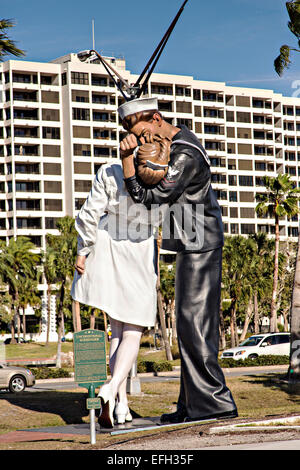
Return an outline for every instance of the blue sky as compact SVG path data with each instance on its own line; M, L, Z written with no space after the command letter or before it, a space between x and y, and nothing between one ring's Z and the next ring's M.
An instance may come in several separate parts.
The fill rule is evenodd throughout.
M282 44L296 45L296 39L287 28L288 17L285 6L285 0L189 0L181 17L156 68L156 72L189 75L201 80L223 81L230 85L271 89L290 97L295 91L295 80L300 80L300 54L293 55L293 66L279 79L272 66ZM92 18L95 22L95 33L96 49L104 54L123 55L127 61L127 67L134 73L139 74L184 0L80 0L53 0L46 2L39 0L1 0L1 18L14 18L18 24L11 30L10 35L26 53L26 60L46 62L70 52L75 52L92 47Z

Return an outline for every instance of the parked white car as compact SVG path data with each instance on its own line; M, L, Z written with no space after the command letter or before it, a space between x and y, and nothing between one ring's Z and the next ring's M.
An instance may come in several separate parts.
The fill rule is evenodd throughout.
M244 341L237 347L228 349L224 351L221 356L222 359L230 358L236 360L248 358L254 359L262 355L290 355L290 333L274 333L272 334L264 334L254 335L248 338Z

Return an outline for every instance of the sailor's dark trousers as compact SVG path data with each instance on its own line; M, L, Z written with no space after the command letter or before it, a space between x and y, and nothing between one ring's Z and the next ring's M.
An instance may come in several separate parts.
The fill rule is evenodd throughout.
M236 406L230 391L226 386L223 373L218 363L219 339L219 323L221 288L222 266L222 248L202 253L179 252L176 256L176 312L178 341L181 358L181 374L180 393L178 401L178 408L184 408L189 418L200 418L216 414L235 410Z

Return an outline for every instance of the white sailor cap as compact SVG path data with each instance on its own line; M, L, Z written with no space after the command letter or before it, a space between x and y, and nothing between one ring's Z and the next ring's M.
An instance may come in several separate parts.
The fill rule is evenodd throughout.
M158 110L158 99L156 98L141 98L143 99L138 99L127 102L122 105L118 108L118 112L120 117L121 122L125 117L140 112L152 110Z

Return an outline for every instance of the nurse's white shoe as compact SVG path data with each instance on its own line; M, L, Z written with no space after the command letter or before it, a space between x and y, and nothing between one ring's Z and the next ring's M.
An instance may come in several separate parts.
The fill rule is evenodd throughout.
M123 404L122 402L118 402L115 408L115 412L116 422L118 424L123 424L126 422L132 422L132 416L129 409L128 405Z
M109 383L102 386L98 394L101 399L101 413L98 420L100 426L106 428L113 428L114 424L113 414L115 406L115 398L112 393L110 383Z

